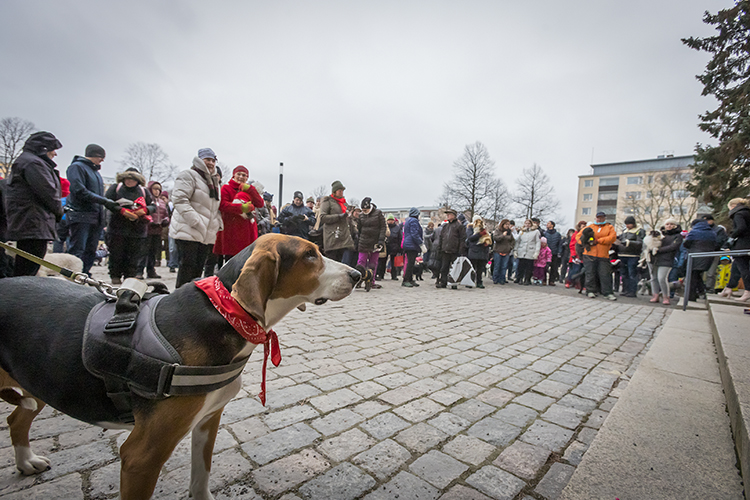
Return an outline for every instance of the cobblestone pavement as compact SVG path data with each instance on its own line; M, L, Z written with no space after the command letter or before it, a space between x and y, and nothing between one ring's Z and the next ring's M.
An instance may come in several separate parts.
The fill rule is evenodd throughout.
M292 312L276 327L282 346L282 364L268 371L268 400L265 409L258 400L262 351L257 349L244 371L244 389L225 409L214 452L211 489L219 499L439 499L555 499L561 492L670 311L644 302L628 303L586 299L574 292L548 294L534 287L488 285L486 289L437 290L428 279L419 288L407 289L388 279L380 290L357 290L343 301ZM118 449L128 434L123 431L105 431L76 421L47 407L32 426L33 450L52 459L53 469L31 478L16 472L6 424L0 431L0 497L10 499L51 498L80 499L117 498L119 470ZM163 470L153 498L186 498L189 481L189 441L183 440ZM0 409L3 425L11 407L3 404ZM172 285L175 277L162 267L160 271ZM95 275L102 278L104 268L95 268Z

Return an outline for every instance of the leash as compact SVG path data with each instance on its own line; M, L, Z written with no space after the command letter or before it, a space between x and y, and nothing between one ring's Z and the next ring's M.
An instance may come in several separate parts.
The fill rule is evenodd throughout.
M78 284L91 286L95 288L107 297L113 299L117 299L117 289L110 284L99 280L95 280L84 273L80 272L75 272L57 265L27 252L11 246L3 242L0 242L0 247L16 255L60 274L68 280Z

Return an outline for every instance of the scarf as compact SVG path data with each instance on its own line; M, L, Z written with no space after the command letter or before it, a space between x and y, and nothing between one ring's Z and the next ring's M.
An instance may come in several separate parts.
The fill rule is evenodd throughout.
M336 198L335 196L331 195L330 197L340 204L340 208L341 206L342 213L346 213L347 209L346 201L345 198Z
M265 331L241 306L232 296L217 276L213 276L194 282L198 289L205 293L214 307L240 335L250 343L264 345L264 356L262 370L261 390L259 397L264 407L266 400L266 375L267 361L270 355L272 363L276 366L280 365L281 359L279 342L276 333L272 330Z
M197 172L206 183L208 185L210 198L217 200L219 200L219 191L218 184L214 175L208 174L195 166L192 166L191 169Z

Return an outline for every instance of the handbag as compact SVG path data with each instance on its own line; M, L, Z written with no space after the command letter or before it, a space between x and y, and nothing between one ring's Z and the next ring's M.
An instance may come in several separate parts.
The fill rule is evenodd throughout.
M313 228L309 231L308 236L309 240L317 245L322 248L324 240L323 235L323 230L319 228L321 220L319 213L316 222Z
M425 244L423 242L420 246L420 250L422 254L425 254L427 252L427 248Z

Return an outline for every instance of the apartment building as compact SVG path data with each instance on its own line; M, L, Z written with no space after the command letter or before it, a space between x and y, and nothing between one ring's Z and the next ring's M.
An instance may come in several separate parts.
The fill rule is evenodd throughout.
M699 201L693 198L686 185L692 173L691 165L696 161L693 155L682 156L665 155L651 159L591 165L592 173L579 176L578 196L574 220L593 221L597 212L604 212L607 216L607 221L619 228L624 224L624 219L630 215L634 216L639 224L647 228L658 227L671 216L677 219L683 227L688 227L689 222L699 213L708 210Z
M418 206L420 213L419 222L425 228L430 221L434 222L437 225L443 220L439 217L443 215L441 207L435 206ZM408 216L409 211L411 207L382 208L378 206L386 218L390 215L392 215L402 223Z

